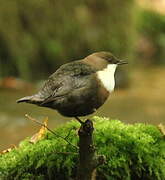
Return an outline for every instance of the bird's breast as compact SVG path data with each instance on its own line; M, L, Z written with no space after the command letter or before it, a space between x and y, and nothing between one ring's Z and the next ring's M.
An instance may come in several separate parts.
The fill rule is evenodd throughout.
M97 72L97 76L98 78L101 82L104 87L108 92L112 92L114 90L115 84L115 80L114 75L117 65L108 65L107 68L106 68L102 70Z

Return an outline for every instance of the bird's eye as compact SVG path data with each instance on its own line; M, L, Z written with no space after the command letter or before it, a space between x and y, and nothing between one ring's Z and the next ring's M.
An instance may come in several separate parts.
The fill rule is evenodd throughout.
M109 62L113 62L114 61L113 57L112 57L108 58L108 60Z
M103 58L107 61L111 61L113 59L111 57L110 57Z

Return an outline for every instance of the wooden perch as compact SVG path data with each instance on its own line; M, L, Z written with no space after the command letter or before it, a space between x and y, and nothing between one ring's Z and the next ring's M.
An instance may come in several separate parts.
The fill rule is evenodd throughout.
M81 124L81 126L78 132L79 138L79 145L78 143L79 149L79 163L78 167L77 180L91 180L95 179L96 173L96 167L104 163L105 161L105 157L103 156L96 156L95 152L95 148L93 144L93 130L94 130L93 126L93 122L90 120L86 120L85 123Z

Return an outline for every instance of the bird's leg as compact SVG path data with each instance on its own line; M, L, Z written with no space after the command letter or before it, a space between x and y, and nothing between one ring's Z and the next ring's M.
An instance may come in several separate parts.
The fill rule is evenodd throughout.
M75 117L75 118L80 124L84 124L84 123L79 117Z

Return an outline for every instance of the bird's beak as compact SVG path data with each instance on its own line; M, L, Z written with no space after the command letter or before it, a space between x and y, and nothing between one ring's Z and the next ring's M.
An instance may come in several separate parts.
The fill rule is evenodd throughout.
M127 64L129 63L123 60L118 60L120 61L116 64L119 65Z

